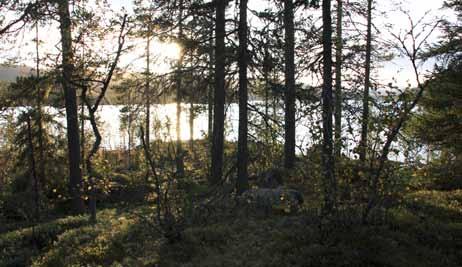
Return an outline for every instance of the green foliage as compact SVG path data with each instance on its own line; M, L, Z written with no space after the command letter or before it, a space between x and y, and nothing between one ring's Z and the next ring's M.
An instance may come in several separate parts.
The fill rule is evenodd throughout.
M150 210L142 207L133 209L129 212L113 209L104 210L98 213L99 222L95 225L72 229L58 236L57 240L52 248L40 256L36 258L32 266L79 266L83 264L94 266L150 266L158 261L158 257L154 249L158 246L159 242L158 237L144 223L137 214L148 215Z
M59 201L67 195L67 188L65 182L66 165L64 146L64 139L60 134L62 130L61 125L56 122L54 117L49 114L41 113L42 129L40 132L38 125L39 117L38 110L34 109L26 109L22 113L15 117L11 123L7 127L15 130L6 130L7 135L7 144L3 152L11 156L6 160L5 173L9 179L5 180L3 193L0 197L0 201L1 209L0 214L11 219L30 219L31 210L34 206L34 182L32 174L31 157L31 148L29 142L27 121L30 120L31 126L32 145L34 150L35 170L38 173L42 165L44 173L43 179L37 174L39 181L39 201L42 208L52 202ZM42 146L39 145L39 135L42 139ZM39 155L43 155L42 159Z
M446 150L454 155L459 156L462 154L462 143L460 140L460 134L462 131L462 105L459 104L462 100L462 92L461 88L462 78L462 63L453 63L445 69L441 69L429 84L421 105L423 109L423 114L415 119L414 124L414 130L417 137L422 141L430 145L435 149L442 150Z
M34 248L31 242L32 228L11 231L0 236L0 247L6 256L0 262L0 266L12 266L26 263L33 266L80 266L84 264L94 266L308 266L441 266L457 266L462 259L462 254L458 249L462 244L462 191L417 191L405 194L404 197L394 196L397 201L385 214L385 220L373 225L361 225L358 207L342 209L338 220L319 217L316 209L306 208L304 213L291 216L274 214L266 218L247 216L217 218L215 223L189 225L179 242L168 243L157 231L150 218L155 209L144 206L102 210L98 214L98 224L90 226L86 224L87 217L68 217L39 225L35 231L42 243L39 248ZM206 189L186 179L182 184L182 190L199 193ZM118 173L116 180L122 184L129 183L134 178ZM317 199L310 199L305 205L310 208ZM414 177L412 172L403 169L405 176ZM291 176L302 175L297 170ZM306 183L304 187L313 187L312 183Z
M285 185L303 193L305 201L300 212L272 212L263 216L239 213L234 203L236 143L225 142L224 180L216 187L208 187L210 145L206 139L184 145L181 156L170 136L173 124L156 122L152 130L156 136L149 145L154 166L147 166L143 148L135 146L136 128L144 119L140 110L148 95L160 94L150 103L169 102L176 99L176 79L180 78L183 85L179 97L192 103L206 102L204 89L210 89L214 55L210 52L213 41L209 43L213 22L210 5L197 1L152 1L143 9L144 1L136 1L135 17L131 20L138 29L135 36L146 37L160 29L159 40L175 40L184 50L178 70L155 78L147 73L122 74L118 84L110 89L109 101L126 104L120 111L121 130L130 134L130 151L101 151L92 160L97 183L93 184L84 176L83 197L87 200L89 191L97 186L98 222L90 226L84 216L49 219L54 215L65 216L70 201L65 180L68 175L63 127L45 110L44 105L62 106L62 88L56 87L56 72L47 73L41 78L23 77L10 84L0 84L0 106L28 106L20 116L8 115L2 134L0 209L0 247L0 266L302 266L458 266L462 260L462 191L451 189L462 188L461 170L461 89L460 26L446 22L444 40L427 55L442 59L427 87L419 112L398 145L391 147L390 155L415 150L420 142L430 145L434 151L432 163L423 166L412 162L406 153L406 163L386 161L377 186L380 205L373 210L369 224L360 224L362 213L370 195L371 181L387 135L396 125L396 119L415 96L415 90L407 88L403 91L391 84L369 100L373 103L369 127L368 162L362 163L343 155L336 163L339 203L337 213L327 218L319 214L322 202L321 134L319 112L319 88L297 84L297 118L308 118L311 146L298 157L294 169L280 172ZM265 99L261 103L249 102L249 173L253 176L273 168L282 167L283 97L285 89L282 83L284 43L280 25L282 17L279 11L269 8L262 12L253 11L264 25L261 29L251 29L250 38L253 76L248 79L253 95ZM82 81L80 75L89 74L95 80L101 78L112 56L82 41L105 41L115 24L110 17L98 16L96 11L77 4L72 15L75 28L81 42L74 42L77 51L85 47L82 61L75 59L75 84L84 83L94 89L98 82ZM319 49L317 19L312 14L297 16L298 42L305 45L297 47L298 69L316 74L320 58L305 56ZM34 204L32 179L31 148L43 154L43 158L33 154L35 160L46 165L40 191L41 206L47 212L39 223L33 222L30 211ZM344 69L356 69L362 53L355 51L360 46L359 36L345 41ZM358 90L345 91L345 112L350 135L354 137L355 116ZM227 77L232 79L236 47L230 42L226 49ZM286 210L291 203L278 192L268 205L273 210ZM360 71L345 75L345 86L353 88L362 81ZM184 16L181 22L185 34L179 37L174 29L180 11ZM226 101L233 102L235 82L229 79ZM448 0L446 6L455 8L460 22L461 1ZM297 1L297 6L318 7L320 0ZM180 156L184 161L184 173L177 172L176 161ZM32 122L32 145L28 144L27 120ZM109 29L99 31L99 23L108 22ZM145 92L146 75L153 91ZM351 5L353 15L361 7ZM40 121L44 126L43 133L38 132ZM275 2L274 8L280 8L283 2ZM39 145L38 136L43 137L44 145Z
M311 221L298 217L288 218L273 218L269 220L248 221L239 220L219 226L214 225L193 231L195 238L190 238L185 242L171 246L166 250L170 252L164 259L163 266L437 266L442 263L448 266L457 266L457 260L454 256L455 250L448 253L440 251L440 247L431 247L420 240L420 232L394 230L384 226L343 226L332 223L322 224L316 221ZM437 241L438 246L444 245L445 239Z
M404 199L407 206L415 211L417 211L431 216L439 220L447 222L462 222L462 217L459 216L462 212L462 190L446 191L426 190L424 191L419 191L406 195L405 199Z
M462 188L461 170L462 158L462 143L460 137L462 130L462 105L459 104L462 100L462 89L460 85L462 82L462 64L458 62L453 62L443 69L440 68L429 83L421 105L422 113L415 117L410 125L408 130L410 134L416 137L419 142L426 144L428 148L427 153L430 153L427 158L432 160L425 168L430 179L432 179L433 187L441 189L453 189Z
M0 266L23 266L30 265L32 257L37 256L42 251L52 244L58 238L56 237L70 229L71 229L83 226L87 223L87 218L80 216L75 217L68 217L41 224L34 228L30 227L20 229L1 234L0 237Z
M431 163L426 168L427 176L433 180L433 187L444 189L451 189L462 188L461 176L462 154L462 142L460 136L462 132L462 87L462 65L461 61L462 43L461 35L462 27L462 5L460 0L450 0L444 2L444 7L453 9L457 17L456 22L443 21L441 29L443 33L438 44L434 45L424 56L437 58L437 63L434 73L428 83L420 107L422 113L415 117L410 126L410 132L421 142L427 145Z
M2 152L8 156L5 160L2 170L7 178L3 182L3 189L0 202L1 208L0 216L9 219L19 220L30 219L36 201L41 209L60 201L67 195L67 189L65 178L67 170L66 166L64 128L58 121L59 117L43 105L50 105L49 101L53 85L53 72L49 72L39 78L33 76L17 78L15 82L9 84L7 90L0 101L5 105L16 108L10 110L6 110L7 122L3 130L4 136L2 148ZM34 199L35 195L33 170L35 171L38 182L38 200ZM35 169L32 168L32 157L35 162Z

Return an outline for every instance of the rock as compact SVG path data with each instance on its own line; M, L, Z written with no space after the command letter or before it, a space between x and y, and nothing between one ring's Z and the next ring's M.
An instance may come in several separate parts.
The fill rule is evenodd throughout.
M299 209L303 203L303 195L298 191L280 186L276 188L264 188L250 189L246 191L240 196L238 198L238 204L256 212L262 212L267 215L272 211L282 211L286 213L293 213L299 210Z
M275 168L264 172L257 176L257 183L258 187L265 188L271 188L273 189L279 187L283 185L283 172L281 169Z

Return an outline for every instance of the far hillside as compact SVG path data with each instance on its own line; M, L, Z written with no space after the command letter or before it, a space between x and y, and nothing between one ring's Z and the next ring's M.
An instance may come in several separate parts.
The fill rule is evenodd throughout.
M130 99L131 103L127 103L127 99L123 97L124 92L128 90L135 90L143 93L145 87L143 82L139 82L140 76L136 73L130 73L127 75L119 76L115 76L111 82L103 100L101 104L112 105L120 105L142 103L142 99ZM26 77L35 75L35 69L31 67L23 65L19 66L9 65L4 65L0 64L0 94L7 98L16 94L18 92L13 92L5 93L7 87L13 83L17 82L17 78L20 77L24 78ZM158 101L164 103L174 102L174 94L165 92L163 91L170 86L163 81L153 81L159 92L162 91L162 101ZM60 88L53 88L51 95L62 95ZM56 106L60 106L62 103L54 101L51 97L49 105ZM45 73L42 69L41 75L45 75Z
M22 76L27 76L33 74L34 70L34 69L27 66L14 66L0 65L0 81L4 81L11 82L15 81L17 77Z

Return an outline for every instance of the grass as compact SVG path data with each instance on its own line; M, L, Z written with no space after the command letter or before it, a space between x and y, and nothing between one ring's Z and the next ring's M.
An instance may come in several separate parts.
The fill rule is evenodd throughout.
M41 224L35 228L35 240L30 227L7 232L0 235L0 266L267 266L460 266L462 261L462 191L420 191L409 193L402 199L401 204L388 210L385 222L377 225L361 225L349 220L340 222L320 218L316 213L307 211L293 216L275 215L268 217L251 217L241 216L205 225L190 226L185 230L183 241L173 244L168 244L141 218L149 216L153 211L147 207L108 208L98 213L99 222L95 225L89 225L85 216L68 217Z

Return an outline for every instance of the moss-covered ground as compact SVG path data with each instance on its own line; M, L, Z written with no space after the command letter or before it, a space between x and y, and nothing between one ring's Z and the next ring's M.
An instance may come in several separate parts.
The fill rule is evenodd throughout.
M42 223L35 227L22 228L5 232L0 235L0 266L459 266L462 262L462 190L450 191L418 191L407 194L401 199L401 203L387 210L382 223L362 225L354 213L345 211L340 220L321 219L314 209L308 209L295 215L240 216L187 227L180 242L170 245L154 230L149 220L153 210L146 206L128 206L107 208L98 212L98 224L90 225L86 216L70 216Z

